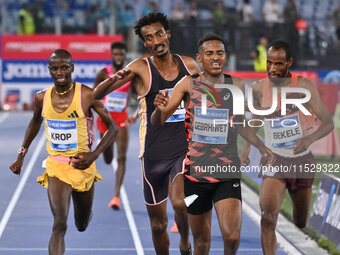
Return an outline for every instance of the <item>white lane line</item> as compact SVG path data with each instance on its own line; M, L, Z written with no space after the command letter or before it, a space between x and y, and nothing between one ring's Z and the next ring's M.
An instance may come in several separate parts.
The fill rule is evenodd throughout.
M10 115L8 114L10 113L6 112L0 115L0 124Z
M283 250L289 254L294 255L303 255L300 251L287 240L280 232L276 231L275 231L278 244L280 245ZM247 202L243 200L242 203L242 207L245 213L252 219L260 226L260 223L261 217Z
M124 185L122 185L120 190L120 194L122 202L124 206L125 212L131 232L134 242L135 247L136 249L137 255L144 255L144 251L142 245L138 232L134 218L132 212L129 202L128 198ZM115 173L117 168L117 164L116 160L113 160L112 164L113 172Z
M4 231L13 211L18 200L30 174L44 144L45 140L45 134L44 132L40 139L37 147L34 151L34 152L28 164L26 169L22 169L23 174L17 187L6 210L1 220L0 225L0 238L1 238Z

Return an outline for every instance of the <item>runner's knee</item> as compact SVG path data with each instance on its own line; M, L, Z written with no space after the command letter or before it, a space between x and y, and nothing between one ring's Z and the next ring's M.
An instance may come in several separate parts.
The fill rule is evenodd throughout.
M123 154L118 155L118 159L117 157L118 163L125 163L126 161L126 154L125 153Z
M75 222L75 225L78 231L80 232L84 232L86 229L88 225L88 222L87 222L81 221L83 222Z
M153 220L151 221L151 225L152 233L155 235L160 235L165 232L166 232L167 227L168 225L168 221L166 220Z
M263 211L262 210L261 223L261 228L263 228L267 230L275 230L275 226L276 227L278 213L274 213Z
M223 238L224 244L228 245L232 247L236 245L240 242L240 233L232 233L230 234L224 235Z
M307 224L307 218L295 218L294 216L294 221L295 225L299 228L305 228Z
M201 235L194 235L195 249L197 249L201 251L208 251L210 249L210 245L211 241L209 236L203 235L199 234Z
M113 155L112 154L108 155L109 154L103 154L104 156L104 160L106 164L111 164L113 159Z
M53 232L61 234L65 234L67 229L67 220L66 218L56 217L55 216L53 227Z
M174 211L177 213L182 214L186 214L186 207L184 201L185 200L179 199L173 199L172 203Z

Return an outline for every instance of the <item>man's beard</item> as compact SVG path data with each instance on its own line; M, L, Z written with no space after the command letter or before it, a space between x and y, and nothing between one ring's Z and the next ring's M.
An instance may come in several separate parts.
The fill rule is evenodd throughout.
M112 63L114 68L117 70L118 70L122 69L123 65L123 63L118 65L119 64L117 64L114 62Z
M269 76L270 81L274 83L275 84L279 85L280 84L284 82L282 81L286 80L282 77L276 78L270 78Z

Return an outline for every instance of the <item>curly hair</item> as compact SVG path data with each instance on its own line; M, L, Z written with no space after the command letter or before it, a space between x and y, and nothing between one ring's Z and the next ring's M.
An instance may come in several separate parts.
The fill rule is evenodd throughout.
M126 50L126 48L127 48L125 43L124 42L120 42L116 41L118 42L113 42L111 45L111 50L115 49L118 48L116 49L121 49Z
M145 26L160 22L166 31L169 30L169 22L167 18L167 16L162 13L156 12L152 12L144 16L136 22L136 25L134 26L135 34L138 35L144 42L144 39L141 33L141 28Z

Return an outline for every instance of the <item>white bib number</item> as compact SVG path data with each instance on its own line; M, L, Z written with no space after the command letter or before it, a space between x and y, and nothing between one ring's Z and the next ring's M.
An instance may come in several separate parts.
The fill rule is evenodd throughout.
M207 109L206 115L202 113L202 107L195 106L195 116L193 125L193 136L192 140L197 142L213 144L226 144L228 136L228 127L229 109Z
M185 112L186 114L185 104L183 100L182 100L176 111L165 121L168 122L175 122L184 121L185 119ZM169 93L169 97L170 96L173 89L168 89Z
M122 112L126 107L127 103L127 99L128 95L126 92L113 92L106 96L105 103L105 107L106 107L108 111Z
M297 141L298 140L303 137L303 134L301 125L300 120L298 115L292 115L294 116L289 116L278 119L270 120L270 133L272 141L272 146L276 148L290 148L294 147Z
M72 149L77 149L78 147L77 121L75 120L55 120L47 119L48 128L47 129L49 139L51 148L55 150L62 151L64 151Z

